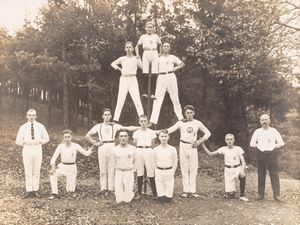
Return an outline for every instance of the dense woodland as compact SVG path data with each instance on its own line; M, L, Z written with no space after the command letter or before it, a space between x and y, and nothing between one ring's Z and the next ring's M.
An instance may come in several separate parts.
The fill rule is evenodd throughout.
M262 112L270 113L276 127L286 121L286 114L292 111L297 113L292 124L299 128L299 90L291 86L292 72L294 62L287 52L299 51L299 30L282 22L281 18L285 15L291 15L290 20L299 15L299 7L291 2L278 0L218 0L174 0L173 4L158 0L86 0L80 3L75 0L49 0L47 5L41 9L39 15L34 23L26 23L22 29L17 32L16 36L10 36L4 29L0 29L0 99L11 98L11 111L20 110L24 113L35 101L48 106L48 116L47 127L53 126L53 120L60 120L64 127L76 130L80 126L90 127L93 123L101 119L101 110L105 107L115 108L120 74L109 65L112 61L124 54L124 42L129 40L135 43L143 32L145 23L150 20L156 24L156 32L163 40L171 43L172 53L181 58L187 66L177 74L181 105L194 104L197 110L196 118L201 120L213 132L212 141L219 145L223 143L224 134L230 132L236 135L239 144L248 152L248 144L253 130L259 126L258 117ZM170 99L166 96L160 116L158 128L167 127L174 123L176 119ZM120 119L121 124L136 124L137 116L132 101L128 97ZM53 111L61 111L61 117L54 117ZM281 134L288 136L286 129L280 129ZM17 102L22 102L22 107L16 107Z

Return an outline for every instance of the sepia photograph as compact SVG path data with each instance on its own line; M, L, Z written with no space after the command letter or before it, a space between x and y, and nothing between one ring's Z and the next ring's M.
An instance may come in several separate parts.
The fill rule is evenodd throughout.
M0 225L300 225L300 0L0 0Z

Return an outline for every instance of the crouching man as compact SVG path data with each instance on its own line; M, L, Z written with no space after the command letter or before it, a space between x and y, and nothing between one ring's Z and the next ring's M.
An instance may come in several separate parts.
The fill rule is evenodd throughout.
M134 197L133 187L134 185L134 172L136 169L136 150L134 146L128 143L129 137L128 129L121 129L117 132L116 136L118 139L119 143L113 151L113 154L115 162L115 189L116 203L118 204L122 202L129 203Z
M87 150L83 149L79 144L72 142L72 130L65 130L61 133L63 133L63 142L57 146L53 156L50 163L51 164L50 179L52 193L49 199L53 199L58 197L58 187L57 180L59 176L66 176L66 192L74 192L75 190L76 180L77 174L76 157L77 151L86 156L89 156L92 152L92 147ZM59 155L61 156L61 163L58 164L57 169L55 166L55 162Z

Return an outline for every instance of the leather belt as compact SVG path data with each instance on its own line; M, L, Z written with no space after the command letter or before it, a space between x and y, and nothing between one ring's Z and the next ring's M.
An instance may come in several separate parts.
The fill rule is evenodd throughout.
M193 144L191 143L186 141L180 140L180 142L187 144Z
M116 168L116 170L123 171L124 172L128 171L132 171L134 169L132 168L123 169L121 168Z
M77 163L73 162L62 162L62 164L67 165L73 165Z
M175 72L171 71L168 71L166 72L159 72L159 75L165 75L170 74Z
M103 141L103 143L114 143L116 141L112 140L110 141Z
M144 148L142 149L149 148L153 148L150 146L137 146L137 148Z
M135 77L137 75L135 74L125 74L120 77Z
M232 165L234 166L226 165L224 166L227 168L236 168L240 166L242 164L237 164L239 165Z
M164 167L166 168L161 167L157 167L157 169L162 170L168 170L174 168L172 167Z
M157 49L155 48L148 48L146 47L142 50L147 51L157 51Z

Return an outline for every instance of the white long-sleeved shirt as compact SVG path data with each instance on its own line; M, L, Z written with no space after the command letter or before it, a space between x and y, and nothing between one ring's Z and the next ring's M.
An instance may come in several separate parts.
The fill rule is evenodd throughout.
M228 146L224 146L218 149L217 150L218 153L224 155L224 159L225 165L232 166L234 166L240 164L241 160L242 155L243 157L244 152L242 148L238 146L233 146L233 148L228 148Z
M155 163L155 167L167 168L172 167L172 168L175 172L177 168L177 163L178 159L177 152L176 148L170 145L162 146L164 145L159 145L153 149L154 153Z
M136 150L134 146L128 144L126 147L122 147L121 145L117 145L113 151L115 162L115 168L117 169L126 170L135 169L136 167Z
M19 129L16 139L16 144L20 146L27 146L31 145L30 142L32 142L31 129L31 122L26 122L26 123L22 125ZM49 142L49 136L43 124L40 123L36 121L33 122L34 134L34 140L38 142L37 143L36 145L41 145L46 143Z
M194 119L190 121L184 121L186 122L180 121L176 122L174 125L167 129L169 133L172 133L178 129L180 130L181 138L181 140L191 143L195 142L197 139L197 135L199 130L203 132L204 134L203 138L207 139L211 136L211 132L203 125L203 123L198 120Z
M120 65L121 65L122 70L121 71L121 75L136 75L138 66L139 67L142 68L142 64L141 59L137 59L136 56L132 55L133 56L127 56L127 55L119 58L112 62L111 65L115 70L119 64Z
M280 148L280 147L284 146L284 142L279 132L275 128L271 127L267 128L268 129L260 128L256 129L253 134L250 143L250 147L256 148L256 147L261 151L272 151L276 148Z
M71 141L70 145L63 144L59 144L56 149L51 159L50 163L51 165L55 165L55 163L59 155L61 156L61 162L66 163L74 163L76 162L76 158L77 152L79 152L84 155L87 156L88 156L93 152L90 150L86 150L82 148L79 144L72 142Z

